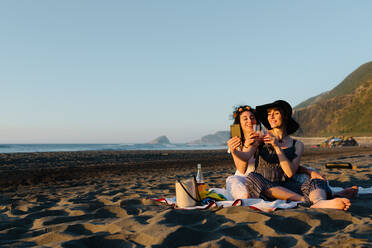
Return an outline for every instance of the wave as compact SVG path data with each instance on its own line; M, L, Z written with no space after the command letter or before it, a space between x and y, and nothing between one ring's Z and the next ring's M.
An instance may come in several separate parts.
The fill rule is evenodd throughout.
M137 150L195 150L222 149L226 149L226 146L207 145L185 144L4 144L0 146L0 153L18 153L22 152L26 153L33 152L63 152L86 151L114 151Z
M0 149L3 148L10 148L12 146L10 145L1 145L0 143Z

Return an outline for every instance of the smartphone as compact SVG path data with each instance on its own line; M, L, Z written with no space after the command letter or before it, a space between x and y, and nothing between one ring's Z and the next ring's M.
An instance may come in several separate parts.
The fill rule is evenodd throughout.
M238 124L232 124L234 125L230 125L230 127L231 137L235 137L236 136L240 138L242 138L240 125Z

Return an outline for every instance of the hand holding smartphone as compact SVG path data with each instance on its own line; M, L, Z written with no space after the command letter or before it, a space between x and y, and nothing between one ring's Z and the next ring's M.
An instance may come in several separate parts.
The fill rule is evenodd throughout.
M237 149L241 146L242 139L242 135L240 125L238 124L232 124L234 125L230 125L230 131L231 139L227 142L229 147L229 150L232 152Z
M240 139L242 138L241 129L239 124L232 124L234 125L230 125L230 130L231 138L235 137L239 137Z

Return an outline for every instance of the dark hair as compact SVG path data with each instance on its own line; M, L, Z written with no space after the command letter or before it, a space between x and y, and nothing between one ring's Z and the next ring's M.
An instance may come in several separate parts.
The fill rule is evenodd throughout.
M282 123L284 131L288 130L287 129L288 124L289 120L290 117L289 117L287 112L281 107L280 106L276 106L276 107L269 108L268 107L267 112L271 109L274 110L278 110L280 112L282 120Z
M241 126L240 119L240 115L245 112L248 111L252 113L255 117L257 124L259 124L259 122L256 116L256 112L255 109L254 109L248 105L242 105L240 106L234 107L233 115L232 116L234 121L233 124L239 124L242 136L242 142L243 144L245 140L244 133Z
M256 117L268 130L272 129L270 123L269 125L267 109L277 109L281 112L283 124L285 127L286 134L289 135L295 132L299 129L299 125L292 117L292 109L291 105L287 102L283 100L278 100L274 102L264 105L256 106Z

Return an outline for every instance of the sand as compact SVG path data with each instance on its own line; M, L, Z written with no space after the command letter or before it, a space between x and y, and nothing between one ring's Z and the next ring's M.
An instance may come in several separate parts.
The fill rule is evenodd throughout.
M149 198L171 197L175 195L174 184L176 177L187 177L196 172L196 164L201 162L205 178L210 187L224 187L226 178L234 172L232 160L224 150L214 151L157 151L117 152L75 152L12 154L0 154L0 247L38 246L47 247L201 247L307 247L311 246L340 247L361 247L372 246L372 195L362 195L353 200L348 212L328 209L312 209L300 206L294 209L278 210L266 214L246 207L234 207L201 211L197 210L176 210L154 202ZM322 149L307 148L302 163L318 169L326 176L332 186L345 187L356 185L367 187L372 187L372 147L358 147L354 148ZM358 169L326 169L324 163L329 161L345 161L356 165Z

